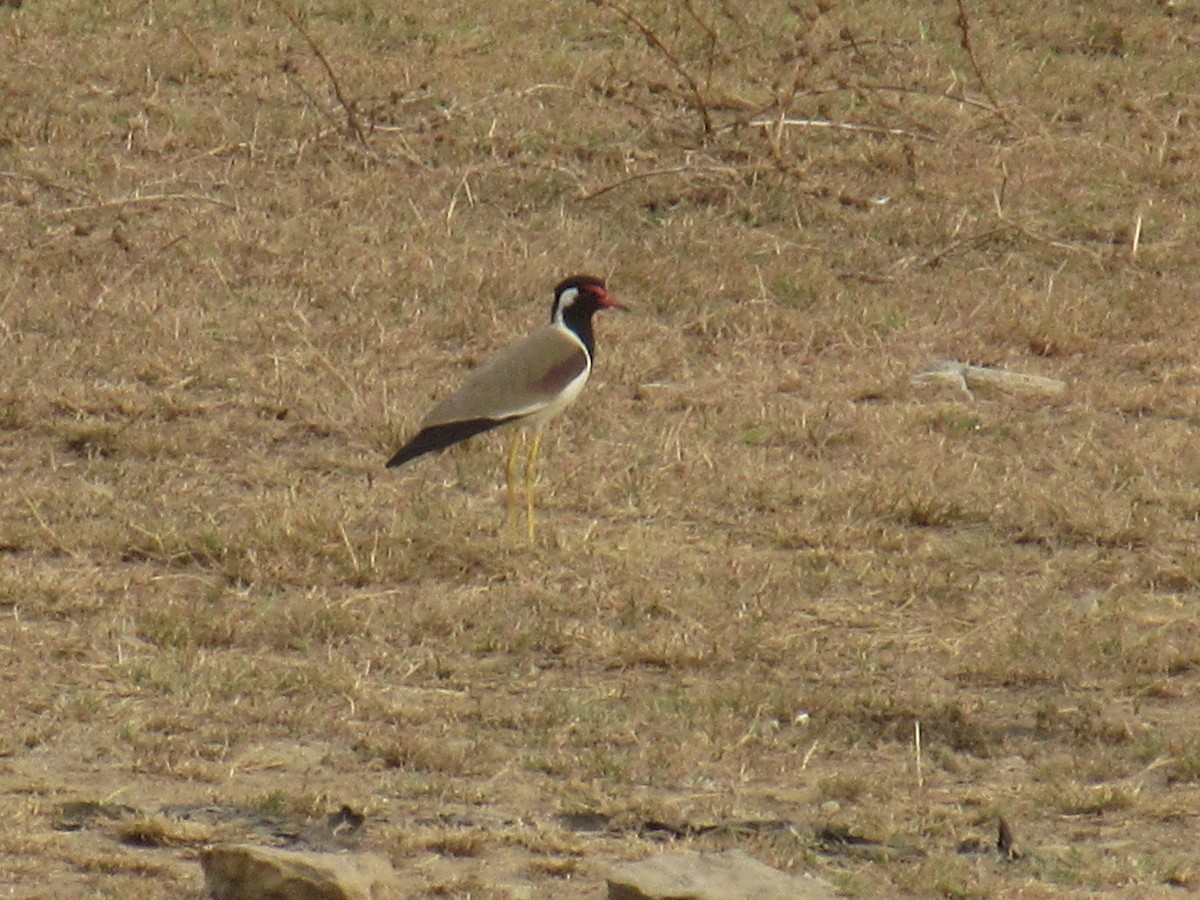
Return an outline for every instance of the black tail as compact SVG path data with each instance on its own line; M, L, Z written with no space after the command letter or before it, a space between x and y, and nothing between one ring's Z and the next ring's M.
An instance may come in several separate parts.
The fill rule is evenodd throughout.
M430 452L441 451L452 445L506 423L510 419L495 419L481 418L432 426L424 429L396 453L386 464L388 468L399 467Z

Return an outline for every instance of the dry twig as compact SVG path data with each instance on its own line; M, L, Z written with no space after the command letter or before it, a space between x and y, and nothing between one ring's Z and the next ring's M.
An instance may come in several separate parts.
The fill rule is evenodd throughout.
M713 130L710 112L698 83L678 59L652 29L621 4L603 0L593 0L596 6L610 8L625 21L639 31L648 43L658 51L686 83L695 103L696 108L702 119L705 136L711 134Z
M736 178L736 171L728 167L684 165L657 169L636 173L594 189L577 198L579 202L588 202L611 191L631 183L656 177L684 173L719 173Z
M1011 120L1001 107L998 98L985 75L976 55L971 37L970 22L964 0L957 0L958 14L956 18L956 24L960 31L960 45L967 53L973 70L991 104L994 112L1007 123Z
M779 127L784 125L827 129L856 131L879 135L901 136L932 142L938 140L934 136L906 129L878 126L856 123L844 123L821 119L785 117L781 118L761 118L753 120L748 124L757 127Z
M239 210L238 204L221 198L205 194L180 192L181 193L136 194L90 203L52 209L47 212L54 215L72 215L83 212L89 212L141 204L156 204L174 202L192 202L212 204L233 210Z
M280 12L306 41L326 72L337 100L345 112L348 131L362 144L367 145L366 134L358 119L354 103L345 96L336 73L318 44L292 11L287 8L280 0L270 0L271 4Z

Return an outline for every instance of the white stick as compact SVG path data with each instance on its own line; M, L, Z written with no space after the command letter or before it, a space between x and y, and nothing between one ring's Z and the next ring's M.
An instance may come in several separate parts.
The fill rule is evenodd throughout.
M919 720L914 721L914 738L917 778L918 788L923 790L922 752L921 751L921 728Z

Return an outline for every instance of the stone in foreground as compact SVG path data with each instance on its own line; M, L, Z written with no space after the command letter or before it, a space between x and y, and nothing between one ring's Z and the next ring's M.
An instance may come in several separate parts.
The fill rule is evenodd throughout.
M771 868L737 849L717 854L677 854L651 857L643 861L613 868L608 878L608 900L831 900L837 896L834 887L823 880L807 876L796 876Z
M388 860L378 854L364 853L343 854L285 850L253 845L219 845L203 850L200 861L204 871L206 889L211 900L379 900L401 896L397 875Z

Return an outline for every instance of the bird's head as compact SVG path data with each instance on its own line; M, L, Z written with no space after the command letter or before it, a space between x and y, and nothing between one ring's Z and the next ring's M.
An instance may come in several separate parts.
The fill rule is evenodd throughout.
M624 305L609 295L604 280L598 277L587 275L574 275L562 281L555 289L554 302L552 308L552 321L561 322L565 317L576 318L589 318L596 312L602 309L627 309Z

